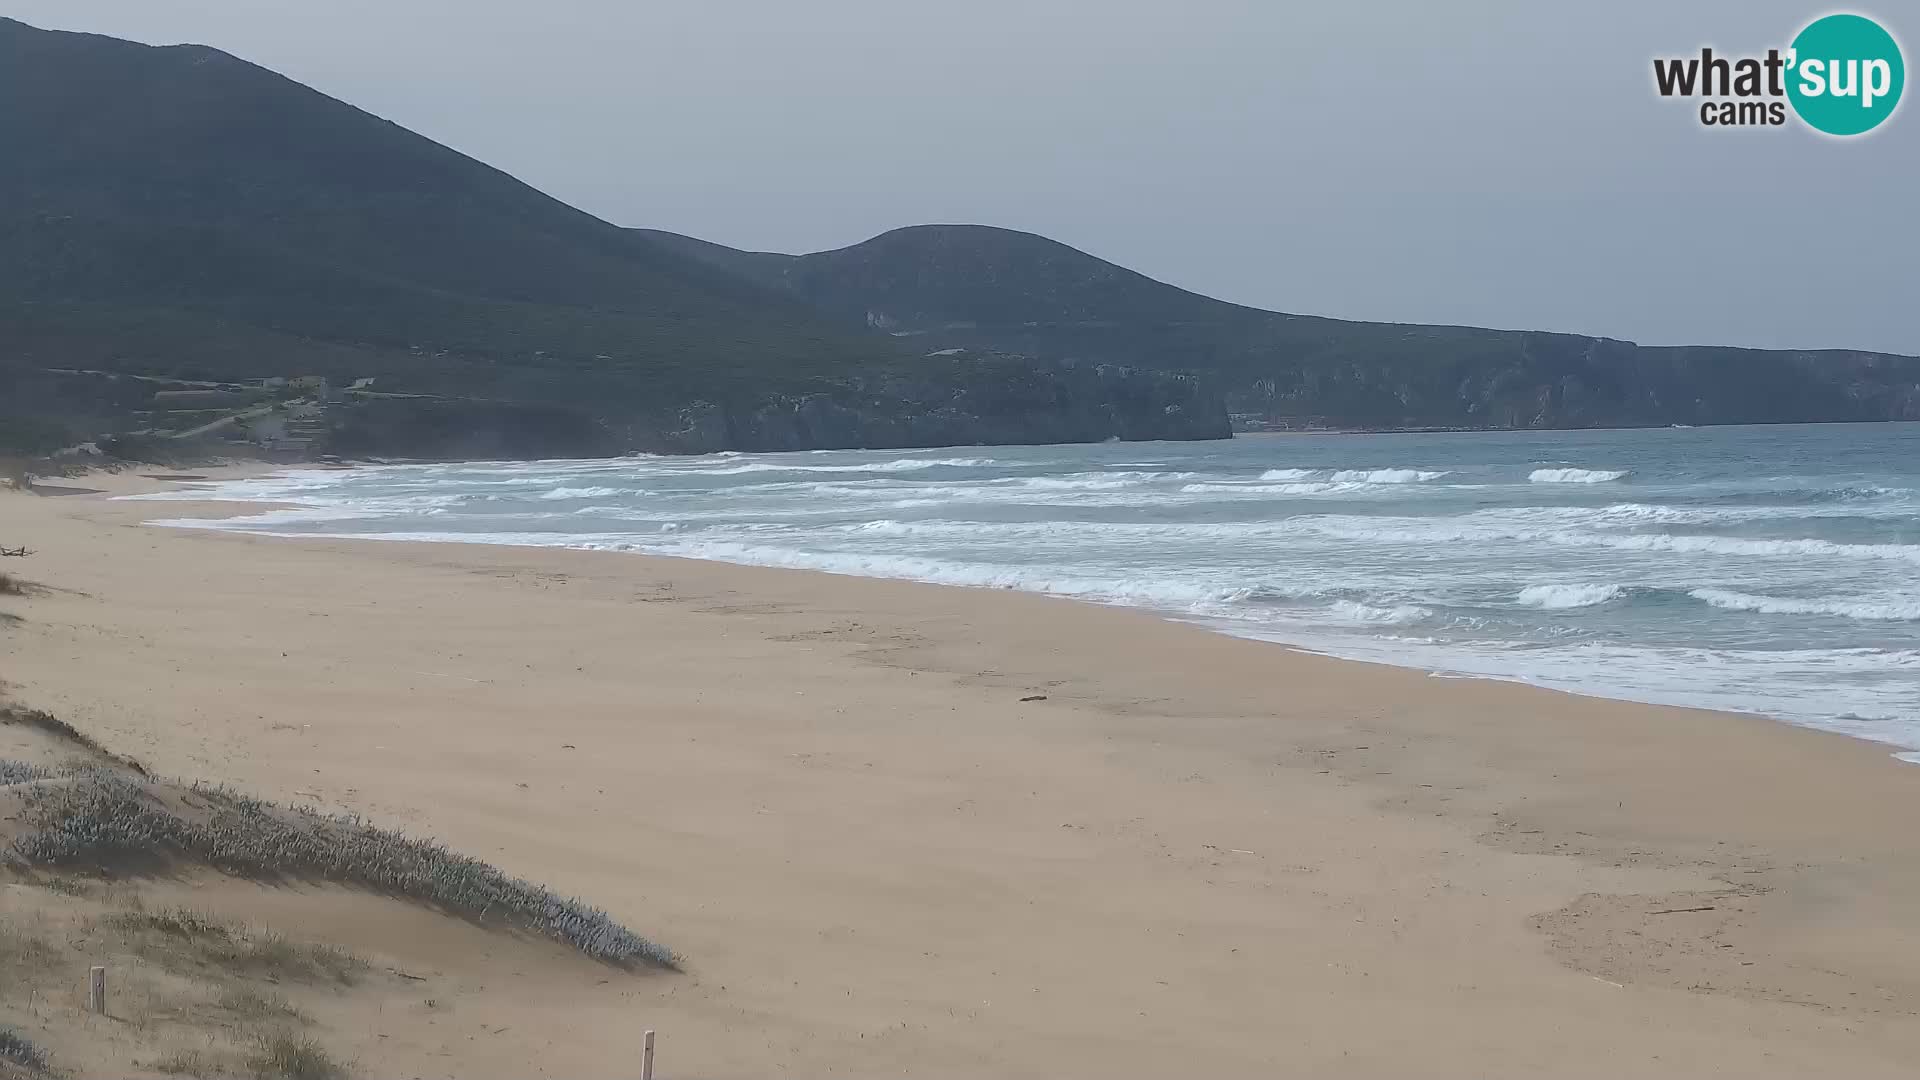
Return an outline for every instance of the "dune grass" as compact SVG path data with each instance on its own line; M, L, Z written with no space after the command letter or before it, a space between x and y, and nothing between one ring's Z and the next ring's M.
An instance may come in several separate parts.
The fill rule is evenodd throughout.
M108 917L107 922L121 929L137 932L154 931L164 936L186 940L196 940L212 937L227 938L232 934L227 925L186 908L172 908L157 912L140 911L117 913Z
M20 925L14 916L0 918L0 972L13 972L17 978L22 973L36 971L54 962L56 952L44 936Z
M0 595L23 596L27 594L28 590L26 584L6 573L0 573Z
M246 1061L256 1076L286 1080L338 1080L346 1075L346 1067L334 1058L314 1039L286 1031L277 1031L258 1037L255 1051Z
M265 1080L344 1080L350 1071L317 1041L287 1029L271 1029L248 1037L249 1050L239 1055L196 1049L181 1050L148 1064L148 1068L165 1075L210 1078L243 1075Z
M47 1072L50 1067L47 1055L23 1035L11 1028L0 1026L0 1060L34 1073Z
M92 738L51 713L10 704L0 704L0 723L33 729L73 746L97 758L108 761L144 775L145 770L138 762L112 754Z
M230 975L264 978L276 982L315 982L352 983L367 965L351 953L334 947L297 942L270 931L254 931L183 908L174 908L156 912L119 912L105 918L102 924L123 934L129 947L137 954L172 969L208 968Z
M211 1054L197 1049L190 1049L175 1052L148 1064L148 1068L165 1075L176 1076L208 1077L218 1075L222 1070L219 1064Z
M252 986L229 987L220 997L217 1003L219 1007L242 1019L284 1021L307 1023L307 1017L281 995Z
M0 786L7 786L49 779L61 774L58 770L26 762L0 759Z
M361 820L281 807L217 787L178 788L104 768L61 769L63 782L22 788L28 828L11 844L10 857L33 866L114 865L182 858L255 879L307 878L361 886L411 900L484 924L495 922L530 930L568 944L591 957L614 964L676 968L673 952L622 927L602 911L427 840L376 827ZM33 766L0 763L7 775L32 776Z

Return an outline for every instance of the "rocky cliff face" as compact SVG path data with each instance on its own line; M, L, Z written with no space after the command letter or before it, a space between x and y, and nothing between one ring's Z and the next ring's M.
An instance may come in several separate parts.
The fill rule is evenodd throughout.
M1920 359L1841 350L1794 352L1705 347L1650 348L1623 341L1516 332L1450 353L1438 342L1429 358L1404 350L1221 375L1231 411L1241 426L1292 426L1558 428L1920 420Z

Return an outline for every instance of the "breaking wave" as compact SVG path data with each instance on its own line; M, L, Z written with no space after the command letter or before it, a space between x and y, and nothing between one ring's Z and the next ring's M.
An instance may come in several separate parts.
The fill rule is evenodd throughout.
M928 459L907 458L878 462L844 465L805 465L765 462L752 462L719 468L703 469L698 472L707 475L734 475L769 472L830 473L885 473L914 472L937 468L982 468L994 465L993 459L978 458Z
M623 494L638 494L631 492L624 492L620 489L604 487L558 487L545 492L538 496L539 499L552 501L585 498L605 498L619 496Z
M1590 470L1574 468L1542 468L1533 470L1528 477L1529 481L1535 483L1568 483L1587 484L1617 481L1629 475L1629 470Z
M1450 475L1446 470L1396 469L1340 470L1333 473L1330 479L1334 483L1351 482L1377 484L1397 484L1425 482Z
M1544 584L1527 587L1521 590L1516 599L1520 605L1553 610L1578 608L1603 604L1620 598L1626 592L1622 586L1610 584Z
M1432 617L1434 613L1431 609L1419 605L1407 604L1376 605L1347 600L1336 600L1328 608L1337 617L1355 622L1397 625L1415 622Z
M1689 595L1717 608L1767 614L1824 615L1863 620L1886 621L1920 620L1920 598L1885 600L1868 600L1839 597L1794 598L1765 596L1712 588L1698 588L1690 591Z

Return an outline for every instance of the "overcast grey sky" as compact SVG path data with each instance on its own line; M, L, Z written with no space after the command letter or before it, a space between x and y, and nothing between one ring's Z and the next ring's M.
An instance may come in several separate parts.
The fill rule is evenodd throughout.
M1692 106L1653 95L1651 57L1781 47L1826 4L1746 0L1572 4L1517 0L1283 3L1278 0L686 0L0 0L0 12L42 27L106 33L152 43L204 42L276 70L504 169L553 195L619 224L666 228L741 247L796 252L844 246L898 225L970 221L1035 231L1186 288L1265 308L1345 317L1578 331L1660 344L1719 343L1775 347L1841 346L1919 353L1920 106L1910 101L1874 135L1828 140L1799 129L1703 129ZM1915 59L1920 7L1885 0L1856 10L1881 17Z

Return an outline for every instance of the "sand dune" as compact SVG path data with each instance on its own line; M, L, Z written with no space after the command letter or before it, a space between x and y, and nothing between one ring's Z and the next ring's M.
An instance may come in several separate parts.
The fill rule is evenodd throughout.
M155 508L82 493L60 498L0 495L0 542L39 549L13 569L51 591L0 601L0 672L10 692L166 774L219 780L429 833L518 874L588 898L685 956L686 972L624 979L510 940L488 955L484 932L285 890L225 889L208 903L366 936L390 954L424 950L455 985L443 1015L329 1016L339 1047L370 1075L634 1075L640 1029L661 1030L663 1076L1906 1076L1920 1056L1919 773L1878 747L1753 718L1624 704L1317 658L1126 612L1025 595L586 552L276 539L140 527ZM112 491L161 482L113 476L74 485Z

